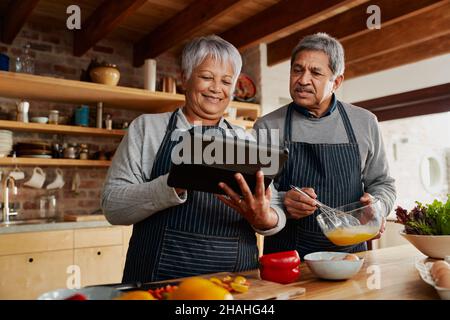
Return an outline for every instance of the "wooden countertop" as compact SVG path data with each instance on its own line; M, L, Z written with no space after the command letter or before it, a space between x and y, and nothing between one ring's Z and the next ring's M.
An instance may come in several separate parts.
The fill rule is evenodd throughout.
M409 244L394 247L379 249L363 252L358 254L360 257L365 256L365 261L359 273L351 279L344 281L332 281L322 280L313 275L305 263L302 262L301 269L302 274L300 282L306 290L305 294L295 299L298 300L319 299L352 299L375 300L379 299L386 300L432 299L440 299L435 289L423 281L415 267L415 261L427 258L413 246ZM369 289L367 284L369 277L373 276L373 271L367 268L371 266L378 266L380 271L380 289Z
M105 221L86 221L68 222L64 221L60 222L45 223L33 224L25 224L5 226L0 226L0 235L5 234L19 233L30 232L42 232L58 230L69 230L73 229L94 228L110 227L112 226L108 221L104 220Z
M303 287L307 291L302 295L295 297L293 300L389 300L440 299L435 289L423 281L415 267L415 261L428 258L411 245L405 245L368 251L359 253L357 255L365 258L364 264L358 274L350 279L342 281L331 281L319 279L309 269L305 262L301 262L301 278L297 283L284 286L274 286L270 288L275 296L284 291L288 291L288 286ZM371 266L375 266L379 268L380 280L380 289L369 289L368 284L374 275ZM251 283L259 287L259 270L252 270L246 272L238 273L247 277ZM223 277L225 273L217 273L219 274L206 275L202 277L208 278L212 276ZM234 299L240 299L236 295ZM249 293L251 293L251 285Z

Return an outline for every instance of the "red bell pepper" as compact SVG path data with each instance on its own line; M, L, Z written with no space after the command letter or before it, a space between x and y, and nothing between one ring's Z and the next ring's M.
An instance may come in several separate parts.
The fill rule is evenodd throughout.
M260 275L261 279L279 283L286 284L294 282L298 280L300 276L300 271L299 267L300 263L300 258L298 252L295 250L291 251L287 251L269 254L264 255L259 258L260 268Z
M79 293L75 293L75 294L67 298L64 299L66 300L87 300L87 297L84 295Z

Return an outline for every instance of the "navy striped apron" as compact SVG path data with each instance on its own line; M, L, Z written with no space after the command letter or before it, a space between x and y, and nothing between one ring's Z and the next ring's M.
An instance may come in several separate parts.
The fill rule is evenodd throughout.
M233 209L227 206L217 199L213 194L188 190L188 197L185 203L163 210L134 225L129 245L122 282L140 281L145 282L156 281L225 271L236 272L257 268L258 249L257 249L255 232L247 221ZM177 110L170 117L163 141L157 153L150 178L152 180L169 172L171 161L171 151L178 141L171 141L171 134L176 129L177 117ZM212 127L202 127L203 131ZM226 122L227 126L233 128Z
M310 187L314 189L320 201L332 207L336 207L358 201L363 194L363 185L361 179L361 166L359 148L349 119L341 103L337 100L337 108L343 122L349 142L336 144L311 144L303 142L293 142L291 137L292 115L296 106L292 102L288 107L285 121L284 136L284 142L289 151L289 159L276 181L279 191L290 191L290 183L299 187ZM265 237L264 252L268 253L296 249L302 258L308 253L320 251L331 251L354 252L363 251L367 248L365 242L351 246L336 246L325 237L318 224L315 217L321 212L317 209L312 215L299 219L288 219L285 228L273 236Z

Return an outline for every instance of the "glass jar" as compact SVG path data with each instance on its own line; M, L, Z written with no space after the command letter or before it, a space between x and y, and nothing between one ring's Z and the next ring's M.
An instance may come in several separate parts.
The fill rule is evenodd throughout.
M58 218L57 205L57 200L55 195L45 195L40 197L40 202L39 210L40 218L54 219Z
M79 158L82 160L88 160L89 156L89 152L87 144L81 144L80 147L80 151Z
M49 122L47 123L52 124L58 124L59 122L59 111L57 110L51 110L49 114Z
M79 156L79 150L78 144L74 143L70 143L64 150L64 158L71 159L77 159Z
M16 59L15 71L19 73L23 73L34 74L35 70L35 62L33 58L31 56L29 51L30 47L30 44L28 44L23 47L23 51L22 55L18 56Z
M105 128L108 130L112 130L112 118L110 114L108 114L106 115L105 124Z

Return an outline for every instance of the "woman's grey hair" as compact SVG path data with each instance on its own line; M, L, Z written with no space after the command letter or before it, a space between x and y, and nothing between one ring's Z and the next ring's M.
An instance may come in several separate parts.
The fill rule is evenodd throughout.
M329 66L335 79L338 76L343 75L345 67L344 49L341 43L336 39L325 33L315 33L317 34L310 35L303 38L292 51L291 60L291 67L298 53L302 51L322 51L328 56L329 60Z
M205 58L209 56L213 59L221 63L229 61L232 65L234 73L232 80L234 88L242 67L242 59L238 50L230 43L216 35L209 35L196 38L189 42L183 49L182 56L181 67L186 79L190 79L193 69L195 68L203 62Z

